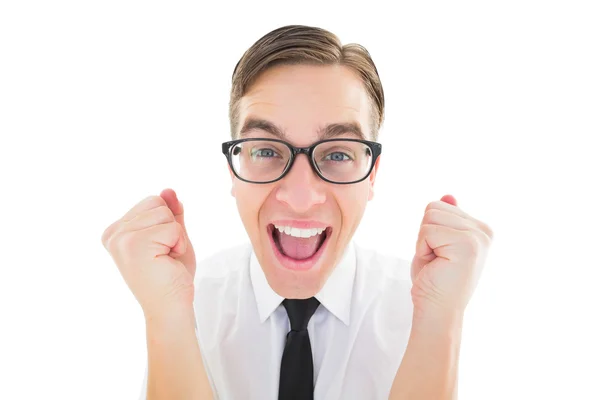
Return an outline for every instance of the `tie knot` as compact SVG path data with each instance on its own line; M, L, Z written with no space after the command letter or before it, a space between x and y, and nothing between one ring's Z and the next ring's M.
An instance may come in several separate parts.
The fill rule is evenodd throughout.
M283 305L287 312L290 321L291 329L294 331L302 331L306 330L310 319L318 307L320 303L315 297L313 297L306 299L287 299L283 300Z

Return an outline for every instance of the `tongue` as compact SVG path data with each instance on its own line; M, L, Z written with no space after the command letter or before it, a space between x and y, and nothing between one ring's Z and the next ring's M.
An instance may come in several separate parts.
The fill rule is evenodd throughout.
M278 236L280 246L283 254L294 259L305 259L310 257L315 254L318 249L323 234L313 236L309 238L298 238L276 231L276 235Z

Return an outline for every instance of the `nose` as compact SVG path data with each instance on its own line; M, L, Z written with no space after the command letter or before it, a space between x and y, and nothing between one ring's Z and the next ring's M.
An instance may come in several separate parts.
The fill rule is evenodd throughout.
M276 195L276 199L288 205L295 213L306 213L314 206L325 203L326 195L324 189L324 181L316 175L311 166L307 155L299 154L285 177L280 180L280 185L277 189Z

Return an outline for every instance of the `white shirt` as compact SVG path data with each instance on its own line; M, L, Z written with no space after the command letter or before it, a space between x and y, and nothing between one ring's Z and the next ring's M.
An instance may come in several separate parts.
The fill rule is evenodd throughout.
M394 378L405 351L411 328L413 307L411 298L410 263L402 259L383 255L350 242L342 258L320 292L315 296L321 303L308 324L314 367L314 400L387 399ZM194 305L197 324L197 337L210 383L216 398L226 400L277 400L278 394L280 365L286 336L290 328L289 320L280 296L271 289L250 244L220 252L198 264L196 275ZM146 398L147 369L140 397Z

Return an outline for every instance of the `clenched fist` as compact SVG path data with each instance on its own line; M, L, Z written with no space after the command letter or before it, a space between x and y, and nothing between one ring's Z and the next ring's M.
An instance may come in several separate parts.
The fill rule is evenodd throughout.
M431 202L426 208L417 240L415 255L412 262L411 275L413 283L412 294L415 310L420 313L432 310L454 313L462 313L466 307L482 272L493 237L493 231L487 224L476 219L457 207L457 201L452 195L446 195L439 201Z
M146 314L157 312L173 306L192 305L194 292L193 282L196 266L195 253L185 228L183 206L172 189L164 189L159 196L151 196L143 200L107 228L102 235L102 243L110 254L130 289Z

